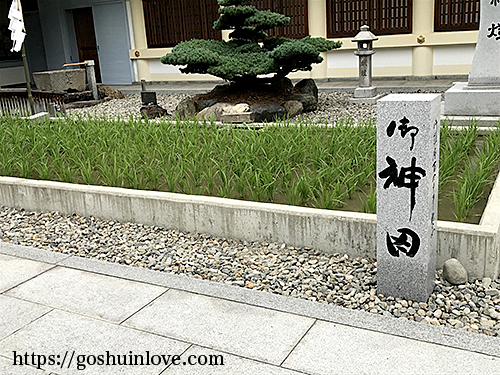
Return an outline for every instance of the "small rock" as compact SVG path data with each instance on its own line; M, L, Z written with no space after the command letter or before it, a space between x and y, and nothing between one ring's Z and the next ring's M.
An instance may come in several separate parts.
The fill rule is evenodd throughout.
M287 112L289 117L291 118L296 116L302 114L304 108L302 102L295 100L290 100L285 103L284 106Z
M165 116L169 116L167 110L158 105L153 104L149 104L141 107L140 112L143 118L147 118L146 117L151 119Z
M314 96L315 95L307 94L296 94L291 97L292 100L301 102L303 106L303 112L309 112L314 111L316 110L318 106L318 102Z
M489 288L485 290L485 294L493 297L500 295L500 290L492 288Z
M444 264L443 269L443 276L446 280L452 284L456 285L463 284L467 283L468 277L467 272L458 260L453 258L447 260Z
M491 278L486 277L482 279L482 283L484 288L486 289L490 287L492 281Z
M245 284L246 287L250 289L252 289L256 286L255 285L253 282L247 281Z
M176 113L178 117L183 118L192 118L198 111L198 107L196 103L192 99L188 98L183 100L177 105L176 109Z
M296 90L297 88L301 94L308 94L314 96L316 100L316 102L318 102L319 96L319 91L315 82L313 79L302 79L302 80L298 82L295 86Z
M97 86L98 90L99 98L104 99L104 98L119 99L124 99L125 95L120 91L118 89L114 89L108 86L98 83Z

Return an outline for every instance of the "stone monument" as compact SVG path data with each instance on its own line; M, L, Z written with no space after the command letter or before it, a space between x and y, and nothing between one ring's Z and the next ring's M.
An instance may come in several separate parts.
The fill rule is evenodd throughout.
M480 27L474 56L467 84L464 82L455 83L445 94L445 98L444 115L471 116L500 116L500 106L497 104L500 97L500 65L498 61L500 54L500 0L481 0L480 7Z
M377 133L377 255L378 283L377 292L389 296L417 301L426 301L434 288L436 260L437 234L436 224L437 218L440 109L440 94L392 94L378 100Z

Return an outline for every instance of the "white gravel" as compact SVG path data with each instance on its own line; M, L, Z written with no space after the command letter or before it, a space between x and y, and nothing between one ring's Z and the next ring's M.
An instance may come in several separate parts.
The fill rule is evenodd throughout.
M353 104L349 103L349 99L353 95L349 93L333 92L335 93L319 93L318 111L307 113L301 116L305 119L315 121L333 123L339 118L348 119L352 118L356 122L376 118L376 105L358 104ZM141 107L141 99L140 94L135 94L131 95L126 95L126 99L113 99L91 107L76 109L67 109L68 115L81 115L100 116L104 115L110 117L119 116L123 118L127 118L131 115L136 116L140 115L139 111ZM167 110L169 114L173 114L179 102L189 97L189 95L183 94L157 94L157 100L159 105Z

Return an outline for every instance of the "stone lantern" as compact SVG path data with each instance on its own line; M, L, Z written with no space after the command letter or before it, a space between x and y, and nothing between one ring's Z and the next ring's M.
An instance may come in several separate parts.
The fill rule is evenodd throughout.
M366 99L372 99L372 101L378 99L377 94L377 89L372 86L372 56L375 52L373 48L373 42L379 39L374 34L369 31L369 26L362 25L360 31L351 41L356 42L358 47L354 54L359 56L359 87L354 90L354 102L367 102L371 101Z

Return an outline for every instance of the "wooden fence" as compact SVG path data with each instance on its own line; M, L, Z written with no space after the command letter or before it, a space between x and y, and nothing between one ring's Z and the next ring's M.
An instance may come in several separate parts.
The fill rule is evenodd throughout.
M435 0L435 8L434 31L452 31L475 30L479 29L480 7L480 0Z
M403 34L412 32L412 0L360 0L356 1L348 0L327 0L327 38L350 37L354 37L359 31L361 26L366 24L375 35Z
M211 0L143 0L143 5L147 39L149 48L173 47L179 42L195 38L200 39L216 39L221 40L222 36L220 31L213 30L213 23L219 16L218 10L219 8L217 1Z
M13 115L28 116L32 115L28 99L27 89L0 89L0 115L4 115L8 114ZM65 114L64 103L65 94L52 93L39 91L33 91L32 94L34 103L35 113L44 112L49 112L49 108L51 104L56 105L56 111Z
M173 47L179 42L195 38L202 39L223 39L220 31L213 30L213 22L219 18L219 7L217 1L211 0L143 0L143 5L147 40L149 48ZM277 28L269 31L268 35L292 38L302 38L309 35L308 22L308 0L255 0L250 3L262 10L269 10L284 14L292 19L290 24L286 26Z
M271 36L284 37L298 39L305 37L309 35L308 18L308 0L255 0L250 3L260 10L270 10L274 12L280 13L285 15L291 19L289 25L276 28L266 32Z

